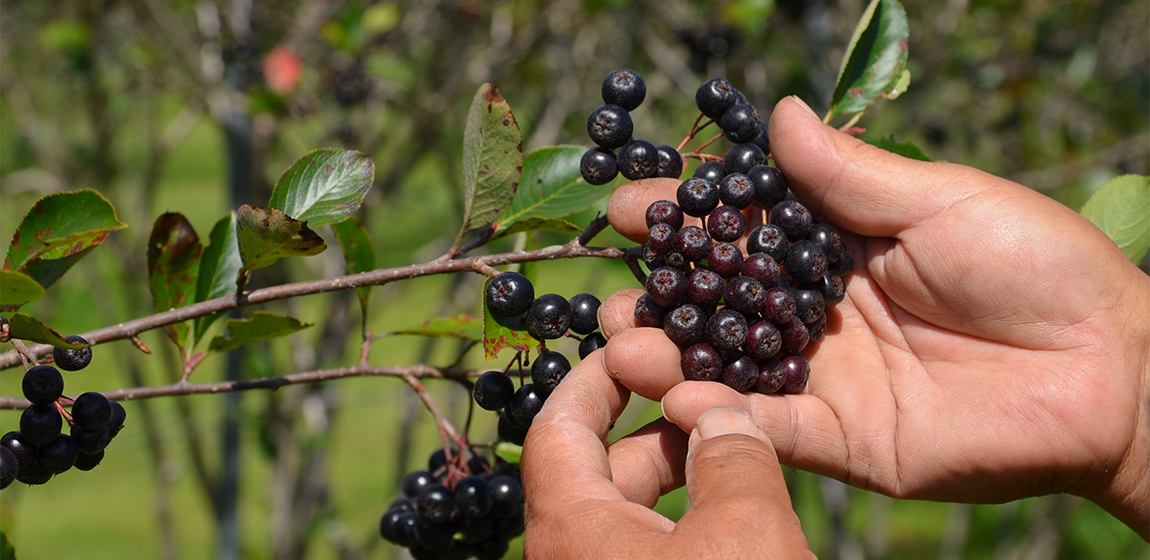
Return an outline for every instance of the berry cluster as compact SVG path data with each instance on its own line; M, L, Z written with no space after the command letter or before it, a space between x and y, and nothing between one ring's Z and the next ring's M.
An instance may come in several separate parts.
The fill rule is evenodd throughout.
M705 160L678 188L675 201L661 200L651 204L646 213L648 236L642 255L650 273L645 282L646 293L636 302L635 315L640 325L661 328L682 350L682 369L687 380L718 380L740 391L801 393L809 377L809 362L799 353L826 334L826 309L845 298L845 279L855 265L834 228L818 222L801 202L788 197L788 182L781 170L768 164L770 149L767 126L742 93L721 77L703 81L694 98L705 126L716 122L733 145L723 158L702 154L689 154ZM619 165L625 178L681 177L681 164L670 173L636 173L622 162L628 148L632 125L618 98L634 100L618 82L642 85L642 78L631 70L620 70L609 75L603 86L604 105L594 110L588 121L588 132L598 146L583 155L583 177L588 183L599 184L615 177L605 152L620 145ZM747 232L750 212L762 212L763 224ZM684 225L686 216L702 219L702 226ZM746 235L746 254L735 244ZM677 150L667 158L682 163Z
M580 168L582 176L588 184L601 185L610 182L619 174L631 180L655 177L679 177L683 171L683 159L674 147L667 145L656 146L649 141L632 138L634 126L629 112L639 107L646 95L646 86L642 77L634 70L622 69L613 72L607 76L602 85L601 91L604 104L593 110L587 118L587 133L598 146L588 150L582 157Z
M580 293L568 300L557 294L548 294L535 298L533 285L524 275L514 272L503 272L489 282L485 294L487 308L496 320L513 325L521 324L531 336L541 341L559 338L571 332L583 335L579 347L580 360L606 344L606 339L599 331L597 314L601 301L592 294ZM570 361L561 353L544 349L531 365L531 383L524 383L516 390L512 378L504 371L487 371L476 380L473 391L475 402L486 411L501 411L497 431L501 440L522 445L528 429L546 399L571 369Z
M481 560L497 560L507 552L509 540L522 534L524 530L523 490L518 472L510 464L500 462L493 469L483 457L474 454L463 466L457 453L450 462L446 453L441 449L431 456L427 470L414 471L405 476L402 486L404 496L393 501L380 521L380 534L384 539L410 549L411 556L417 560L477 558Z
M121 405L95 392L86 392L73 400L63 396L64 380L58 369L49 365L37 365L27 370L22 381L23 394L32 404L21 414L19 430L7 432L0 440L0 488L5 488L15 480L32 485L45 484L56 474L62 473L73 467L85 471L95 468L104 457L104 449L123 427L127 412ZM87 366L92 358L91 346L78 349L54 348L53 355L55 365L67 371L77 371ZM69 343L88 344L82 337L72 335L65 338ZM70 434L61 434L65 417L70 423ZM71 404L71 415L64 413L62 404Z

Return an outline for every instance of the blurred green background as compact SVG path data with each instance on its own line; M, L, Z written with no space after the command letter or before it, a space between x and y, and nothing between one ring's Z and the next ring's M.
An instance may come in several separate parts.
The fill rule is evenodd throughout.
M845 46L866 2L818 0L560 0L554 1L174 0L0 1L0 239L9 239L25 212L41 195L92 187L110 199L129 228L117 233L25 311L66 333L83 332L150 313L143 252L152 220L165 211L182 211L203 237L217 218L242 203L266 205L271 185L292 160L317 147L344 146L368 152L376 161L376 183L358 216L372 235L380 267L432 260L450 247L461 214L460 159L463 123L471 96L481 82L497 83L524 129L524 150L557 143L586 144L585 115L598 104L601 78L615 68L635 68L648 82L648 100L635 112L636 136L676 145L694 121L693 90L707 76L724 75L745 93L765 118L779 97L798 94L821 113L826 108ZM378 539L377 524L404 473L420 467L439 444L429 415L400 380L360 378L266 392L128 402L128 425L93 473L69 471L41 487L14 484L0 495L0 525L22 558L309 559L403 558L399 550ZM1100 184L1121 173L1147 174L1150 163L1150 5L1143 1L909 0L911 88L898 100L876 104L860 122L867 134L913 141L934 158L964 163L1022 182L1077 209ZM822 558L1147 558L1147 543L1091 503L1064 496L976 506L893 500L787 469L794 503L813 548ZM234 360L232 375L259 377L354 363L360 342L360 312L351 293L307 297L264 307L317 325L285 340L252 347ZM431 317L477 312L481 277L462 275L421 279L375 288L367 325L378 333L414 326ZM96 347L93 367L67 376L67 393L173 382L180 364L168 339L153 331L141 337L154 353L145 357L125 341ZM535 266L537 289L569 295L588 290L601 296L636 283L621 262L565 261ZM372 345L372 364L450 364L462 351L458 341L389 336ZM252 287L342 274L343 257L334 248L315 258L290 260L253 275ZM469 396L459 386L432 380L428 385L452 422L462 426ZM659 415L658 406L635 398L616 430L622 433ZM192 376L198 382L221 380L229 373L226 357L212 356ZM292 85L290 64L265 65L274 48L294 53L303 71ZM19 370L0 371L0 394L19 395ZM493 440L493 420L484 413L471 428L475 440ZM664 498L660 511L677 517L686 505L681 490ZM526 240L530 247L563 242L562 236L541 234ZM15 430L18 414L3 410L0 431ZM605 231L595 244L623 245L621 237ZM463 363L485 367L474 350ZM510 251L510 240L482 250Z

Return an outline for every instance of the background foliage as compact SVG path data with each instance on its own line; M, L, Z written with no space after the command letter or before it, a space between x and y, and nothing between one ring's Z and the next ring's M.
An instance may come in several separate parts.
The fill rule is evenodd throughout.
M40 300L22 310L70 334L148 314L146 245L152 220L166 211L181 211L205 240L217 218L242 204L263 205L289 164L317 147L345 147L367 153L376 163L375 184L356 216L371 235L375 266L396 266L435 258L451 246L462 217L464 119L477 85L495 82L518 118L525 152L551 144L586 144L585 117L597 102L601 78L614 68L633 67L647 79L648 99L636 113L636 136L674 144L691 126L696 85L710 75L725 75L764 111L783 95L798 94L822 114L830 101L838 66L865 2L818 0L636 0L478 1L248 0L4 1L0 6L0 237L9 240L26 209L46 193L93 188L112 202L127 229L112 233L105 244ZM128 403L129 425L95 473L69 472L43 487L9 487L0 498L0 524L23 558L389 558L395 553L374 534L378 517L393 496L396 479L438 447L433 424L398 379L353 379L257 394L176 398ZM1150 147L1150 8L1145 2L1016 0L905 0L911 31L910 88L895 102L879 102L861 122L869 136L914 142L930 157L972 165L1021 182L1078 209L1098 186L1123 173L1148 174ZM991 507L894 501L803 473L789 473L793 498L819 557L1143 558L1147 547L1135 534L1089 503L1060 495ZM209 358L196 373L197 381L263 376L345 364L358 354L359 305L349 291L266 306L319 326L247 351ZM479 312L480 277L456 274L375 288L366 325L377 333L407 330L431 318ZM96 347L94 367L68 378L68 393L173 381L180 376L179 356L158 330L142 337L155 354L145 357L125 342ZM602 296L635 282L620 262L550 262L534 267L539 289L568 294L589 290ZM451 363L467 342L395 335L374 343L373 364ZM253 276L251 287L343 273L344 261L337 250L313 259L285 259ZM450 417L461 420L468 395L446 384L431 387ZM557 233L502 238L486 251L542 245L565 239ZM638 425L659 412L637 399L618 426ZM15 394L16 370L0 372L3 394ZM671 516L685 507L681 492L660 505ZM10 430L18 416L0 412L0 430ZM494 432L486 417L473 433ZM472 350L467 362L481 368L482 358ZM625 242L605 232L599 244Z

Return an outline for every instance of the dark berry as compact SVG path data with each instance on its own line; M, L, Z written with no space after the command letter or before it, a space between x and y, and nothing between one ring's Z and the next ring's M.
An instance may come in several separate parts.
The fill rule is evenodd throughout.
M840 303L845 297L845 283L842 277L833 272L828 272L815 283L815 288L823 295L825 307L832 307Z
M100 464L106 453L102 450L95 454L86 454L82 453L78 454L74 467L75 468L81 471L90 471Z
M477 405L484 410L495 411L506 407L510 402L515 390L513 381L507 374L501 371L488 371L481 375L475 382L473 389L473 396Z
M740 356L724 365L720 378L721 382L739 392L744 392L750 390L755 384L759 375L759 369L753 360L747 356Z
M720 200L725 205L732 206L741 210L749 207L754 199L755 190L753 185L747 176L741 173L735 173L726 176L720 180L719 185Z
M785 200L788 192L788 183L786 178L777 167L765 165L760 165L748 170L747 175L754 188L754 204L762 208L769 210L779 203Z
M752 143L759 147L765 154L771 154L771 150L769 138L769 127L767 123L761 121L758 123L759 133L752 141Z
M567 299L557 294L546 294L535 299L525 315L525 321L528 333L538 340L547 340L560 338L566 333L571 321L571 307Z
M727 139L736 144L741 143L751 142L760 134L759 117L753 105L746 103L737 103L725 111L719 121L720 127L724 132Z
M437 483L437 480L431 471L417 470L409 473L405 476L402 482L402 490L405 496L409 498L414 498L419 495L422 490Z
M697 90L695 98L697 107L706 117L718 121L729 108L736 104L739 99L736 89L725 78L713 77L702 83Z
M495 316L508 317L516 317L525 314L531 306L535 298L534 288L528 277L516 272L503 272L491 280L488 284L485 295L485 300L489 311Z
M779 331L782 338L781 352L785 354L797 354L803 350L809 344L809 332L805 324L797 317L792 317L791 320L779 325Z
M473 455L467 462L468 471L473 474L480 474L489 472L491 470L489 461L483 455Z
M709 235L701 228L697 226L685 226L678 231L676 238L676 250L686 259L691 262L697 262L706 259L712 246L712 241Z
M37 459L48 471L57 474L63 473L72 467L76 460L78 452L75 442L69 435L61 434L51 442L38 448Z
M110 401L100 393L94 392L85 392L75 399L71 413L74 421L89 430L94 430L106 424L111 416L112 410Z
M806 359L797 355L791 355L784 357L781 361L781 366L786 375L785 382L782 388L782 392L786 394L797 394L802 392L805 388L809 379L810 371L810 366Z
M813 223L813 217L810 211L802 204L793 200L785 200L772 207L770 214L770 223L779 226L792 241L803 239L808 233Z
M461 535L463 542L471 544L482 542L491 537L494 532L494 521L492 517L486 516L478 519L464 516L458 518L458 525L456 529L457 534Z
M835 263L834 269L835 273L844 279L854 270L855 266L853 256L847 247L844 244L838 262Z
M7 488L15 479L19 469L18 465L18 461L14 453L6 448L0 447L0 489Z
M736 173L741 173L746 174L756 166L766 164L766 155L761 148L751 143L741 143L734 146L729 150L724 158L724 169L727 174Z
M542 399L546 399L558 385L571 369L571 365L565 356L559 352L549 351L539 356L531 366L531 376L536 392Z
M756 315L762 311L766 298L767 289L757 280L747 276L737 276L728 282L724 295L724 300L728 309L732 309L748 316Z
M718 352L710 345L706 343L698 343L684 350L681 355L681 366L685 379L689 381L714 381L720 377L723 367L722 358Z
M659 161L655 177L673 178L677 179L681 177L683 170L683 160L681 155L674 147L667 145L657 145L656 150Z
M20 431L9 431L0 438L0 447L6 448L15 455L19 468L25 468L35 461L37 450L35 446L27 441Z
M521 507L516 509L516 513L513 517L505 518L496 518L495 529L495 535L500 538L507 539L511 539L522 535L524 531L524 508Z
M123 427L126 419L126 412L123 406L113 399L110 403L112 412L110 417L106 424L109 430L109 441L117 435Z
M526 429L512 424L510 412L506 411L500 415L497 425L497 434L499 439L516 445L523 445L527 433Z
M23 483L31 485L41 485L46 483L52 478L53 474L44 467L38 460L34 460L29 467L20 469L17 474L16 479Z
M612 72L605 78L601 87L601 94L605 103L617 105L628 111L634 111L643 101L646 94L646 86L642 77L635 70L621 69Z
M77 371L86 367L90 364L92 357L92 349L87 340L78 335L69 335L64 337L65 341L75 344L82 344L89 345L79 349L53 348L53 360L57 367L66 371Z
M718 185L726 175L725 169L722 162L714 161L706 161L699 165L693 173L693 177L703 179L712 184Z
M444 522L440 524L435 524L421 516L414 526L415 543L420 547L437 551L445 548L452 542L452 538L456 531L456 524L452 523ZM438 552L435 557L439 557Z
M446 452L442 447L433 452L428 461L428 471L435 473L447 465L447 457Z
M706 219L707 230L711 237L717 241L733 242L739 239L745 233L746 221L742 211L735 207L723 205L713 210Z
M71 427L70 434L74 442L79 453L91 455L96 454L103 450L109 439L109 432L107 426L103 425L95 430L88 430L83 428L78 422Z
M633 122L627 111L618 105L607 104L596 108L590 114L587 121L587 128L590 138L599 146L610 149L618 148L630 141L633 131Z
M649 271L652 271L656 269L667 265L665 256L654 252L648 246L644 245L641 252L641 256Z
M456 506L464 516L474 519L485 517L490 512L492 505L492 492L488 482L479 476L473 475L462 478L458 481L453 491L453 499Z
M796 309L795 316L801 320L804 324L810 324L817 320L819 316L823 315L825 307L823 296L819 291L811 289L801 289L793 291L796 303Z
M509 548L509 543L504 539L494 536L471 546L470 552L478 560L499 560L505 556Z
M34 404L23 411L20 421L20 431L26 441L30 444L38 447L48 444L59 436L63 421L61 416L54 406L45 404Z
M772 287L777 281L780 276L780 268L774 259L765 253L753 253L744 259L742 275L758 280L764 287Z
M643 293L637 300L634 313L636 320L640 326L649 327L662 328L667 310L664 308L654 303L648 293Z
M687 300L704 309L709 309L716 305L723 296L725 287L723 278L716 273L706 268L696 268L687 276L688 289Z
M534 418L542 408L544 401L543 397L538 394L532 384L525 384L517 390L512 400L510 410L515 422L522 426L530 427Z
M654 253L662 255L675 251L675 244L677 237L677 231L669 225L658 223L649 228L647 239L647 247Z
M779 392L782 388L786 380L786 373L780 361L776 359L772 358L766 360L759 364L759 375L756 383L752 390L755 392L763 394L773 394Z
M795 282L814 282L821 278L827 271L828 265L826 258L821 249L814 243L808 240L802 240L791 244L785 263L786 272Z
M740 249L731 243L722 242L716 244L711 247L707 257L708 267L722 277L728 279L737 276L741 272L743 264L743 255Z
M807 325L809 336L808 346L817 342L825 335L827 327L827 319L825 314L820 314L816 320Z
M743 315L731 309L723 309L716 312L709 320L707 326L707 342L715 349L728 352L736 350L746 342L748 330L747 322Z
M790 289L779 287L775 287L767 290L766 296L762 313L763 317L775 325L782 325L794 317L796 310L796 301Z
M446 523L450 519L452 512L455 508L451 491L445 486L441 484L433 484L421 490L416 499L416 510L422 518L433 524L439 524Z
M588 293L581 293L572 297L569 301L571 309L571 315L570 330L578 334L587 335L599 329L597 313L601 303L599 299L593 295Z
M489 483L491 489L492 503L492 515L501 518L513 518L521 507L523 503L523 488L519 481L509 476L498 476L491 479Z
M653 271L647 278L645 284L646 290L653 302L665 308L671 308L676 306L685 298L687 291L686 277L680 270L670 267L663 267Z
M781 264L785 261L789 247L789 239L780 227L772 224L760 225L752 230L747 240L747 249L750 254L762 253L770 256L777 264Z
M689 269L688 262L682 254L676 251L667 254L665 258L666 260L666 266L670 266L685 272Z
M38 365L25 372L22 382L22 386L24 397L35 404L52 404L63 394L64 381L62 376L56 368L46 365Z
M613 150L601 147L592 147L585 152L580 161L580 170L582 178L590 185L602 185L611 182L618 174L617 160Z
M771 322L763 320L749 324L747 337L744 347L745 353L754 360L759 361L774 357L781 350L782 338L778 330Z
M665 318L663 328L667 336L671 341L680 346L689 346L702 341L705 335L708 318L704 310L693 304L685 304L670 311Z
M679 206L686 215L697 217L704 217L716 208L719 202L719 192L715 184L703 179L692 177L682 182L677 191L677 201Z
M581 360L584 359L594 351L606 346L607 340L603 334L597 332L586 336L579 344L578 353Z
M394 507L394 504L381 518L379 531L382 538L394 543L398 543L398 524L400 519L404 514L413 513L414 510L410 510Z
M659 155L654 145L649 141L638 139L627 143L619 149L617 159L618 171L629 180L636 180L655 177L658 171L659 163Z
M676 231L683 226L684 214L677 204L668 200L660 200L652 203L648 207L645 214L646 224L648 228L660 223L669 225Z
M820 247L826 256L828 263L835 263L839 258L843 247L840 237L833 227L826 224L816 223L810 229L808 235L808 239Z

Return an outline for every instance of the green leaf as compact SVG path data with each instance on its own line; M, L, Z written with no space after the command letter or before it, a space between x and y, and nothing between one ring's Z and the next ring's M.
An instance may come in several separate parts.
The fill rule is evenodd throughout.
M54 330L38 320L28 315L21 313L16 313L8 319L10 338L19 339L25 341L44 343L63 348L78 349L86 346L82 344L76 344L65 341L63 337Z
M357 151L329 148L312 151L293 163L281 176L274 186L269 207L300 221L307 222L310 227L315 228L344 221L357 211L374 180L374 164L366 154Z
M16 271L0 270L0 310L7 311L15 311L25 304L42 298L45 294L44 288L28 275Z
M493 316L487 308L485 295L491 277L484 282L480 298L483 303L484 316L483 321L483 342L485 359L490 360L495 358L502 349L509 348L526 352L537 346L540 342L527 334L526 327L521 318L503 318Z
M232 212L219 219L214 225L209 236L209 244L201 253L195 293L195 302L202 302L235 293L237 276L242 267L237 237L236 214ZM224 315L222 313L195 319L193 347L201 339L210 325Z
M906 69L909 39L909 27L905 10L897 0L872 0L861 17L845 54L831 102L828 118L835 115L845 115L863 112L878 99L885 97L896 97L909 85L910 75Z
M510 207L500 218L496 238L508 235L522 221L534 218L559 218L582 211L609 197L615 188L612 183L597 186L588 184L581 178L580 161L587 148L579 146L550 146L531 151L524 160L521 182ZM520 227L516 231L542 230L567 231L551 229L564 222L549 222L536 220L545 227Z
M522 220L517 221L507 229L493 235L492 239L497 239L522 232L541 231L552 231L566 233L578 233L582 231L582 228L564 219L560 218L529 217Z
M236 220L236 229L240 255L244 272L264 268L287 256L312 256L320 253L327 248L324 240L304 223L288 216L279 210L254 207L245 204L238 210Z
M195 298L201 255L203 248L193 227L181 213L164 213L154 223L148 242L147 259L149 285L155 312L161 312L191 304ZM183 351L188 331L188 322L183 322L163 328L170 339Z
M26 214L14 235L4 261L3 269L23 272L38 282L42 287L47 288L91 249L105 241L109 233L127 226L119 221L111 204L96 191L86 189L81 191L55 193L41 198Z
M6 535L3 531L0 531L0 560L16 560L15 551L14 547L8 539Z
M462 314L456 316L441 318L434 318L425 322L420 326L392 332L388 335L413 335L433 337L445 337L476 341L482 341L484 332L483 319L472 315Z
M494 444L493 451L496 455L514 466L519 464L522 452L522 446L516 445L512 443L504 441L499 441Z
M243 345L288 335L313 325L303 323L291 317L259 311L255 311L250 319L228 319L225 326L231 335L223 335L214 337L210 344L210 350L223 352L232 350Z
M478 89L473 99L465 125L463 151L464 215L462 232L474 228L487 226L495 221L510 205L518 187L523 165L521 132L508 104L492 84L485 84Z
M921 149L911 142L897 142L892 135L886 138L880 138L864 137L861 139L867 143L899 155L912 159L929 162L934 160L926 155Z
M1140 263L1150 249L1150 177L1130 174L1117 177L1111 180L1098 189L1085 204L1080 213L1097 226L1113 240L1134 263Z
M337 237L344 255L346 265L349 273L358 273L370 271L376 269L374 246L366 231L355 218L351 218L331 226ZM357 287L357 292L364 318L366 317L371 290L371 286Z

